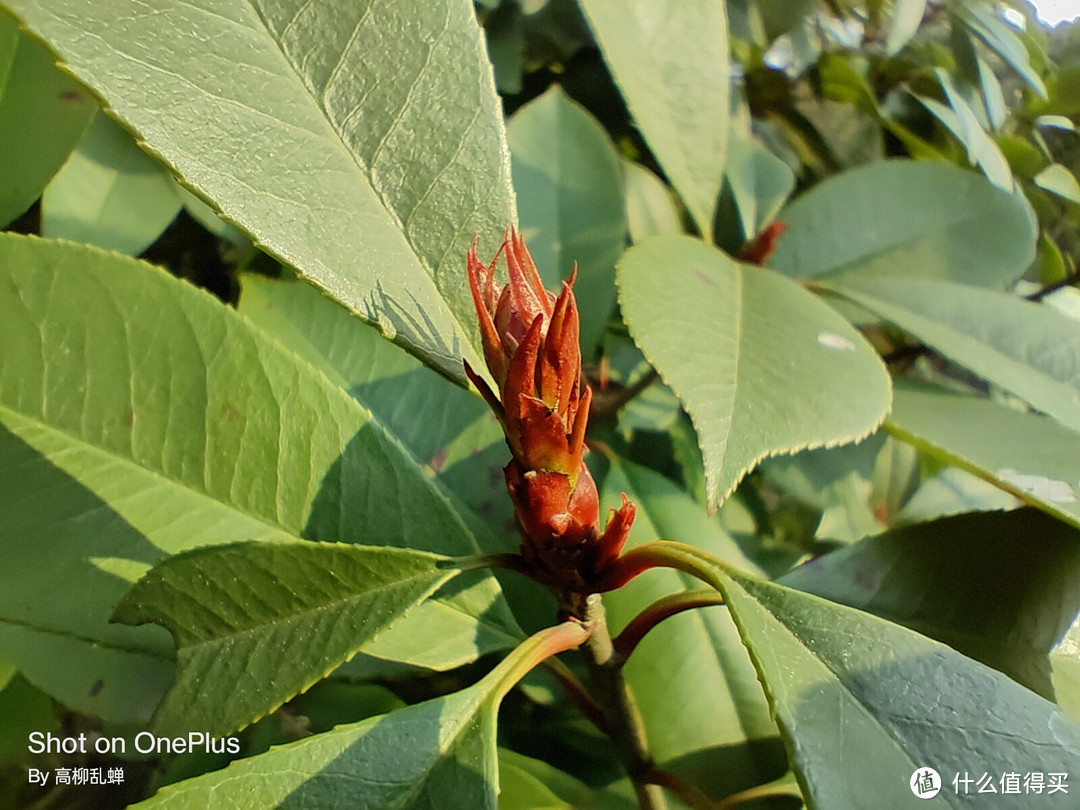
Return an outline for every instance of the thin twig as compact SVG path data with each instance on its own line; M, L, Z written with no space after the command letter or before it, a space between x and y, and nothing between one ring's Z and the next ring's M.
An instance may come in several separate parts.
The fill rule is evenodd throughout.
M651 604L632 619L614 640L613 645L618 655L625 659L629 657L640 641L648 632L664 620L683 611L696 608L723 604L723 598L719 592L712 588L704 588L670 594Z

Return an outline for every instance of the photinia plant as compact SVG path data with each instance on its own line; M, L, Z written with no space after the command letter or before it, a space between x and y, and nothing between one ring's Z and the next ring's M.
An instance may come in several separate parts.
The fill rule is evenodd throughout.
M183 807L825 807L965 805L989 783L1000 807L1067 801L1080 749L1080 328L1076 317L1078 53L1066 30L1047 34L1018 3L850 2L519 0L197 0L3 0L0 16L0 469L0 773L8 806Z

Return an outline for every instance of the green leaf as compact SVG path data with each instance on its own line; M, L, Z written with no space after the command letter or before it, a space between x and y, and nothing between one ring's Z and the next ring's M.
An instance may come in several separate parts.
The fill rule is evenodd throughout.
M498 749L500 791L497 804L500 810L535 810L540 807L546 810L635 810L638 806L628 781L619 784L623 791L611 786L594 789L543 761L525 756L505 748Z
M926 6L926 0L896 0L886 40L886 53L891 56L897 54L911 39L916 33L922 21Z
M1045 417L1016 410L983 398L954 393L941 389L898 383L894 394L893 410L884 426L888 431L941 459L978 475L1021 499L1080 528L1080 501L1076 495L1080 485L1080 435Z
M935 72L949 102L949 109L932 99L919 97L920 102L925 106L949 129L965 148L969 162L981 168L988 179L997 187L1007 192L1012 192L1014 185L1009 164L1000 149L983 127L979 117L952 82L952 78L946 70L938 68Z
M749 240L773 219L795 186L795 175L785 162L771 153L767 148L751 138L734 138L730 141L725 172L725 179L731 191L738 214L744 240Z
M63 60L67 69L102 97L114 114L191 188L270 253L283 260L447 376L464 383L461 356L476 360L474 315L463 268L465 252L477 232L494 251L495 240L515 218L500 110L480 30L469 0L335 0L325 3L164 0L149 14L134 0L90 4L77 0L12 0L6 5Z
M619 263L618 274L621 308L636 342L680 398L693 419L703 451L709 507L716 508L749 469L765 457L809 447L845 443L866 435L881 421L889 406L889 379L875 352L849 324L816 298L786 278L765 269L737 264L721 252L688 237L655 237L630 249Z
M98 115L65 165L45 190L42 201L41 230L43 236L81 241L137 256L157 239L181 209L182 203L172 179L163 168L139 149L128 134L105 115Z
M906 331L955 362L1012 393L1080 433L1080 323L1048 307L1025 301L1010 293L974 288L941 280L851 276L826 287Z
M1068 772L1080 754L1080 725L1065 716L1059 708L997 672L923 636L863 612L744 575L717 564L710 569L754 661L776 719L786 739L799 780L814 807L903 806L912 801L909 780L917 769L930 766L942 773L943 792L926 806L965 807L968 801L950 792L951 777L973 768L997 775L1035 767L1046 772ZM994 806L1027 807L1031 799L1020 798L1016 803L999 802Z
M840 274L891 275L947 279L981 286L1002 287L1021 275L1034 258L1036 231L1034 219L1023 199L1000 190L978 175L949 164L900 161L879 162L829 178L792 202L777 217L788 226L769 265L790 276L801 278L829 278Z
M526 671L548 655L585 640L586 632L580 625L564 624L540 633L526 641L478 683L466 689L277 748L265 754L234 763L228 768L171 785L136 808L312 807L358 807L385 810L426 807L496 808L497 783L496 718L501 699Z
M0 172L0 226L5 226L27 210L35 201L74 148L97 110L97 106L79 85L56 68L49 53L31 38L19 33L16 22L0 8L0 141L4 146L4 158Z
M626 211L629 235L632 242L636 243L656 234L680 234L683 230L678 210L671 191L654 173L634 162L623 160Z
M508 126L514 184L519 196L519 211L522 233L548 288L556 290L560 281L569 277L576 261L578 274L575 290L581 317L581 341L583 356L590 358L608 320L615 302L614 267L626 239L626 223L618 153L601 126L587 111L569 99L557 84L548 91L516 112Z
M958 3L951 7L953 13L969 30L1008 64L1041 99L1049 100L1046 88L1041 78L1031 65L1030 57L1021 39L991 8L975 5Z
M247 539L280 540L292 537L414 547L446 554L476 554L480 547L441 487L370 412L316 370L210 296L149 265L86 246L4 234L0 238L0 416L0 509L8 517L0 526L0 551L5 561L0 580L0 657L17 664L31 681L85 712L115 720L145 720L172 675L171 645L163 629L108 626L107 617L127 586L162 558L187 548ZM514 642L517 630L507 621L495 581L487 577L450 604L459 618L454 645L436 646L426 665L457 664Z
M276 543L242 543L194 550L167 559L142 577L118 603L111 620L130 625L154 623L167 627L176 642L179 668L177 680L154 715L154 729L170 737L198 728L218 737L247 726L314 684L459 572L439 565L445 558L408 550L296 541Z
M628 659L624 670L627 686L642 717L650 751L662 768L672 769L705 788L710 795L722 797L780 776L787 768L786 757L775 743L777 732L751 664L725 607L711 607L692 610L668 619L649 632ZM611 507L618 504L623 491L639 508L628 543L628 549L664 536L686 539L702 550L743 566L752 566L715 519L707 518L699 503L658 473L627 462L615 461L602 484L602 501ZM697 587L697 581L682 572L663 570L642 575L627 585L603 596L611 631L618 632L643 609L667 594Z
M1080 617L1078 617L1062 641L1053 651L1050 657L1053 685L1058 704L1075 720L1080 721Z
M799 567L783 577L781 583L894 621L942 642L1002 672L1049 699L1054 697L1048 656L1067 631L1080 607L1080 536L1074 528L1029 508L1010 512L966 514L916 526L899 528L825 555Z
M1058 163L1054 163L1041 171L1033 178L1036 185L1045 190L1071 203L1080 204L1080 184L1068 168Z
M648 0L582 0L582 5L611 72L623 94L635 122L706 240L711 241L713 218L722 181L729 105L729 56L725 5L711 0L687 0L671 6L660 6Z

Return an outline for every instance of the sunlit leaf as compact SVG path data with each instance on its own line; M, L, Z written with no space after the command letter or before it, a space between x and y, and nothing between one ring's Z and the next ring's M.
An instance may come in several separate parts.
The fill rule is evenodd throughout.
M6 6L60 57L69 72L98 94L122 123L189 186L262 247L283 260L446 375L463 383L462 355L474 358L474 316L463 269L465 252L477 232L490 249L515 217L501 114L473 5L467 0L334 0L320 3L229 0L163 0L150 12L137 0L89 3L78 0L12 0Z
M294 541L273 543L242 543L194 550L170 558L152 569L129 590L117 605L111 620L130 625L154 623L168 628L177 645L178 677L154 715L155 731L174 737L195 728L219 737L245 727L303 691L353 655L364 644L396 622L458 571L440 566L443 557L400 549Z
M622 310L635 341L684 403L696 426L704 457L709 505L714 509L757 462L768 456L814 446L832 445L855 440L873 431L889 407L889 379L876 353L846 321L802 288L770 270L737 264L724 254L690 237L655 237L631 248L619 263L618 278Z
M673 5L656 4L650 0L582 0L581 5L589 20L614 79L619 86L637 125L705 238L710 239L717 200L722 182L729 102L729 57L725 5L711 0L685 0Z

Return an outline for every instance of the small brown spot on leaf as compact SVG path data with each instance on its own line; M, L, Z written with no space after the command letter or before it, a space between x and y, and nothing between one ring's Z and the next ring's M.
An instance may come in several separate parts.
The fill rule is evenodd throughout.
M711 287L716 287L715 281L705 274L700 271L697 271L696 274L699 279L705 284Z
M104 686L104 682L99 679L92 685L89 691L89 695L92 697L96 697L100 693Z
M448 456L448 449L444 447L438 450L431 460L428 465L433 472L437 474L441 472Z
M84 100L83 94L77 91L71 90L64 90L59 93L59 98L64 101L73 102L80 102Z

